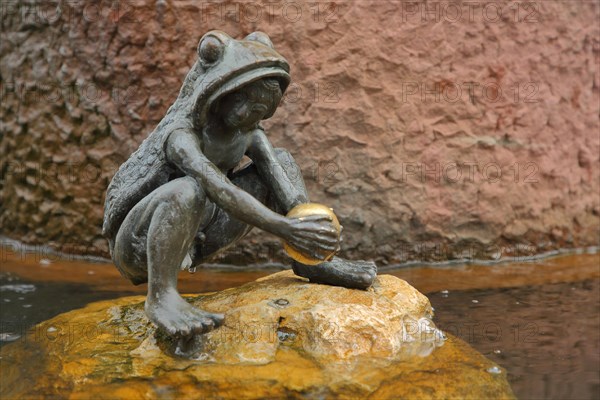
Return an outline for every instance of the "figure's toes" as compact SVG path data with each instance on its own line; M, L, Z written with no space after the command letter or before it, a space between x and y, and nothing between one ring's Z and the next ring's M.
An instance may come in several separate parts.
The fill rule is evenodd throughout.
M213 321L215 329L223 325L225 319L225 315L221 313L211 313L210 315L209 313L209 318Z
M175 332L174 336L178 337L182 337L186 338L191 336L193 332L193 327L190 321L187 317L186 313L181 313L178 318L174 318L173 326L175 327Z
M370 268L366 271L365 272L370 278L372 282L376 277L377 275L377 271L376 267L374 268Z
M192 324L192 329L193 333L205 333L209 332L218 327L222 325L223 318L221 314L216 314L208 313L204 311L199 309L194 309L194 315L189 320L194 322ZM220 318L214 318L217 317L222 317Z
M186 323L186 327L185 332L187 335L183 335L183 330L181 332L183 336L189 336L195 334L204 333L205 329L203 321L204 319L202 310L196 308L192 306L186 308L182 313L182 318Z
M362 272L364 273L360 273L357 277L357 283L360 287L365 289L371 286L374 280L375 276L376 275L371 272Z
M375 263L371 262L367 262L362 265L362 270L370 274L376 275L377 273L377 266Z
M192 332L192 327L187 323L182 321L182 323L180 325L177 333L176 336L184 337L188 337L191 336Z
M364 265L359 271L355 271L352 277L352 285L357 288L362 289L368 289L373 283L377 275L377 271L374 263L369 265Z
M363 266L362 271L359 275L359 280L364 284L368 283L369 287L373 282L377 276L377 267L375 263L368 263Z
M207 319L210 321L206 321L205 325L209 326L211 330L212 329L217 328L223 325L225 316L221 313L213 313L204 311L200 309L196 309L199 311L198 315L202 318Z
M170 336L179 336L183 335L181 330L185 330L185 326L182 322L184 321L173 319L169 319L167 320L157 321L155 322L158 328Z
M160 326L159 324L159 329L163 330L166 333L170 336L172 336L176 335L177 331L177 330L174 325L169 325L161 324Z
M213 320L211 318L207 317L206 317L202 319L202 324L204 328L204 332L208 332L214 329L215 328L215 324Z
M201 334L205 332L205 327L204 327L202 319L197 319L191 322L191 327L193 334Z
M189 328L190 335L194 335L203 332L202 327L201 318L199 314L200 310L190 307L184 314L183 318L184 318Z
M210 318L204 317L200 317L196 319L195 319L192 324L192 332L195 334L200 334L207 333L211 331L215 328L214 323Z

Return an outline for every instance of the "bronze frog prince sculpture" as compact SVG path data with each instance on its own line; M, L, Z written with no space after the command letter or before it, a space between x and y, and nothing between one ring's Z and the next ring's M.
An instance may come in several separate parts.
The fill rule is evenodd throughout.
M340 238L329 215L317 214L299 217L285 217L293 207L310 202L298 165L286 150L273 147L259 122L273 115L290 81L289 66L286 60L276 52L268 36L261 32L252 33L242 40L236 40L219 31L210 31L199 41L198 59L186 77L178 97L158 126L118 170L107 190L103 232L108 239L112 258L120 272L135 284L149 282L145 310L151 321L168 334L181 337L207 332L223 324L224 316L193 307L180 296L177 290L177 277L181 269L194 268L230 246L256 227L280 237L294 250L323 262L311 266L294 261L292 266L295 273L313 282L362 289L368 288L376 276L376 265L370 262L350 261L326 256L340 250Z

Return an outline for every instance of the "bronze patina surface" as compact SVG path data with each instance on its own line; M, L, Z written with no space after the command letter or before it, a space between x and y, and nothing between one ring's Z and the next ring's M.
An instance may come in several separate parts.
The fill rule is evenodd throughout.
M156 128L116 173L107 191L103 232L108 239L112 258L120 272L135 284L149 282L145 309L151 321L168 334L187 339L221 326L224 321L223 313L202 311L183 300L176 289L180 269L193 269L234 244L254 227L276 235L300 253L323 262L314 267L293 262L294 272L315 282L360 289L368 289L376 275L376 265L371 262L343 260L330 255L340 249L341 238L330 216L322 214L288 218L284 216L295 207L310 201L300 169L289 152L272 146L260 122L274 114L290 81L288 62L275 50L268 36L261 32L253 32L242 40L236 40L221 31L210 31L199 41L198 59L186 77L177 99Z

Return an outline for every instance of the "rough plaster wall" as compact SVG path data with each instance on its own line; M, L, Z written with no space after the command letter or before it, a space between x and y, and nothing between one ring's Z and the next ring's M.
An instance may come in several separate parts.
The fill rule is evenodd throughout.
M0 53L2 91L0 233L31 243L50 243L63 250L106 255L107 246L100 233L104 191L116 169L155 126L176 96L185 73L194 62L198 40L207 30L219 28L238 38L258 29L266 32L292 66L293 85L283 105L266 125L274 145L289 148L303 169L312 200L332 205L345 227L345 255L394 262L470 257L485 258L531 254L556 248L598 245L599 203L599 7L597 2L499 2L493 3L365 1L330 3L225 3L184 1L64 2L57 8L37 3L3 4ZM279 257L280 247L276 239L256 230L228 259L261 260Z

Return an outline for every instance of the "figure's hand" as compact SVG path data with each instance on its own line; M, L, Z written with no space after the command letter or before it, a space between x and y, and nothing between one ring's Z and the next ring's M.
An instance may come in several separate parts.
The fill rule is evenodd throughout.
M288 244L301 253L316 259L325 261L332 253L339 251L340 247L340 241L336 230L332 222L332 218L327 215L312 215L310 216L291 218L287 218L288 224L286 231L283 234L283 238Z

